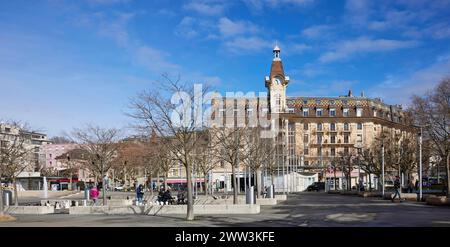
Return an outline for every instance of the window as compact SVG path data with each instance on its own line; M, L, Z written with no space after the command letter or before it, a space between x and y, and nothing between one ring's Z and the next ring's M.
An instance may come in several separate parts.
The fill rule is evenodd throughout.
M336 109L334 108L330 108L329 113L329 114L331 117L335 117L336 115Z
M294 108L288 108L288 113L294 113Z
M308 101L307 100L303 100L303 104L306 104L304 105L308 104Z
M303 108L303 117L308 117L309 113L309 109L307 108Z
M308 130L308 123L304 123L303 126L303 128L304 130Z
M322 156L322 149L323 148L319 147L317 149L317 154L320 156Z
M336 151L335 148L331 148L331 153L330 151L331 155L331 156L335 156L336 155Z
M335 123L331 123L330 126L330 130L332 131L336 131L336 124Z
M358 148L357 150L358 154L360 154L361 156L362 152L362 148Z
M247 108L247 113L249 117L253 116L253 110L254 109L250 108L248 110Z
M373 112L373 117L377 117L377 110L374 109Z
M320 144L321 144L323 140L322 135L323 134L318 134L317 137L317 143Z
M343 116L345 117L349 117L349 109L348 108L344 108L343 111Z
M362 134L358 134L357 137L357 141L358 143L362 143Z
M349 131L349 124L348 123L344 123L344 131Z
M309 155L309 148L305 147L307 148L304 148L304 153L305 155ZM305 163L306 165L306 160Z
M363 113L363 108L357 108L356 111L356 115L357 117L361 117Z
M5 127L5 132L7 133L11 132L11 128L9 128Z
M319 105L321 104L321 100L316 100L316 104Z
M309 141L309 137L308 134L304 134L303 142L306 143L310 142Z
M52 154L49 154L49 158L51 159L52 158Z
M349 154L349 149L350 148L346 147L344 149L344 154L347 155Z
M330 139L330 143L336 143L336 135L331 135Z
M362 123L358 123L357 126L357 128L358 130L362 130Z
M321 117L323 115L323 111L322 108L317 108L316 112L316 116L319 117Z
M349 143L349 136L350 135L346 134L344 136L344 143Z
M309 166L309 161L304 161L304 164L305 166Z
M322 131L323 126L322 123L318 123L317 126L317 131Z

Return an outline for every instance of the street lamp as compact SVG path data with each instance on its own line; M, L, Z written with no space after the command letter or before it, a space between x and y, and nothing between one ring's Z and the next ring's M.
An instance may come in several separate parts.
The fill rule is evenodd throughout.
M385 168L384 151L384 140L383 125L381 130L382 140L382 195L384 199L385 193Z
M419 141L419 201L422 201L422 126L420 126Z

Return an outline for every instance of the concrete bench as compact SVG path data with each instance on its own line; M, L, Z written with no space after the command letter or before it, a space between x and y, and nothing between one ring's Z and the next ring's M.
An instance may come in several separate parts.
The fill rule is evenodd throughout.
M426 203L429 205L444 206L450 206L450 200L444 196L430 196L426 198Z
M23 214L34 215L53 214L54 212L54 207L50 206L9 206L5 208L5 212L8 214L18 215Z
M71 207L68 214L81 215L97 214L116 215L125 215L129 214L148 215L184 215L187 211L187 205L147 205L145 206L129 206L123 207L103 206ZM224 215L247 214L256 214L260 213L260 205L252 205L238 204L236 205L194 205L194 214L199 215L215 215L219 214Z
M343 195L358 195L358 191L341 191L340 194Z
M382 197L382 193L380 192L370 192L364 191L366 192L360 192L357 194L361 197L365 197L363 198L370 197Z

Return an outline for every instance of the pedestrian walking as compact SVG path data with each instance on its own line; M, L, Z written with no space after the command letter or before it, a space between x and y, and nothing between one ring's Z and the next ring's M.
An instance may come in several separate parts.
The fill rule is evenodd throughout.
M394 201L398 194L398 197L401 203L402 198L401 200L400 188L401 190L400 185L400 180L399 176L396 176L394 183L394 188L395 192L393 197L392 197L391 201L394 202Z
M139 203L142 203L144 194L144 189L142 184L140 184L137 189L136 192L136 197Z
M409 193L413 193L414 189L414 187L415 187L413 182L411 181L413 180L408 180L408 191Z
M94 203L94 205L95 205L98 199L99 195L99 191L96 186L93 186L90 191L90 196Z

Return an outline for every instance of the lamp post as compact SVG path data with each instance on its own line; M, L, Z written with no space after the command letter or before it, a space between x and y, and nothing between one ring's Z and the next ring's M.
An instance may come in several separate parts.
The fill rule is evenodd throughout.
M382 194L384 199L385 191L385 174L384 167L385 169L384 153L384 142L382 145Z
M384 199L385 193L385 168L384 151L384 140L383 125L382 128L381 132L382 138L382 195Z
M419 201L422 201L422 126L420 127L419 140Z

